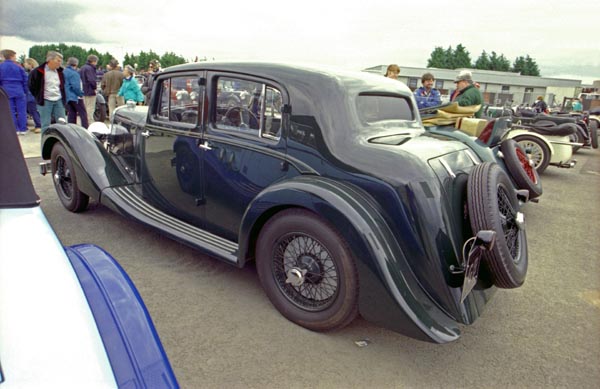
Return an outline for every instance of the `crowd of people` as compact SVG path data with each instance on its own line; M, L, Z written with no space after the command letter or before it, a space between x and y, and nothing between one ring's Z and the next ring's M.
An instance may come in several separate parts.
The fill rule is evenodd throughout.
M483 111L483 97L479 88L479 84L473 80L471 71L461 71L457 76L454 81L456 88L450 95L450 101L455 102L460 106L480 106L479 110L475 113L475 117L480 118ZM428 72L422 75L421 80L422 86L418 88L414 91L414 96L419 109L442 105L441 93L433 87L435 83L435 76ZM397 64L390 64L387 68L384 76L390 78L398 80L401 69Z
M63 66L63 55L55 51L49 51L46 56L46 61L40 65L34 58L26 58L22 64L17 61L16 52L10 49L0 50L0 85L8 95L13 120L18 134L23 135L28 132L27 115L31 116L34 123L33 133L41 133L47 129L53 119L58 122L79 123L86 128L94 121L99 77L101 90L108 101L109 116L119 106L130 100L142 105L149 97L154 76L160 69L160 63L155 60L151 61L149 74L143 86L139 86L135 78L136 70L130 64L121 69L118 60L112 59L107 66L107 72L102 72L98 67L98 56L89 54L84 65L79 68L79 60L74 57L68 58Z

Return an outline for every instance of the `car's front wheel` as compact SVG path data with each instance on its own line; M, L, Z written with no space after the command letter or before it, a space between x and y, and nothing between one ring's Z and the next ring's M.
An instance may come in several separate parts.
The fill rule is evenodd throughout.
M72 212L82 212L87 208L89 201L89 196L80 191L72 161L64 147L61 143L56 143L53 147L51 154L51 167L54 187L61 202L66 209Z
M340 328L350 323L358 315L358 276L356 266L350 250L342 237L324 220L314 213L299 209L290 209L281 212L268 221L261 232L257 243L256 254L257 269L260 281L269 299L282 315L293 322L311 330L324 331Z

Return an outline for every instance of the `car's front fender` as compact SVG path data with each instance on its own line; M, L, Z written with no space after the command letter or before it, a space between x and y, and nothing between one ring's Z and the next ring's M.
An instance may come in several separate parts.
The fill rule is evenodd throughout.
M73 164L79 188L82 192L99 201L100 193L106 187L128 184L127 180L118 168L110 155L98 138L83 127L73 124L54 124L44 131L41 142L41 154L43 159L50 159L53 147L58 141L64 146Z
M253 256L254 243L264 223L280 210L292 207L299 207L313 211L328 221L342 236L348 245L354 256L359 274L360 291L359 308L362 316L370 321L415 338L440 343L448 342L458 338L459 330L455 322L439 309L435 305L422 289L396 239L371 197L360 189L350 184L314 176L302 176L271 186L260 193L247 209L240 228L240 259Z

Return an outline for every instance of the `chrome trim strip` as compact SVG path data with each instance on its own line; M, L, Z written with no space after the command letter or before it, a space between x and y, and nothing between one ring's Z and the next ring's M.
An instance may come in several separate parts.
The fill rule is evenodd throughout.
M456 178L456 176L455 174L447 163L442 159L439 160L442 165L446 170L448 173L452 178Z
M222 238L204 230L181 221L161 211L148 203L141 201L139 195L133 191L132 187L113 187L111 191L134 210L164 226L166 232L183 234L188 237L190 242L202 247L222 257L230 262L237 263L237 255L239 248L238 244Z

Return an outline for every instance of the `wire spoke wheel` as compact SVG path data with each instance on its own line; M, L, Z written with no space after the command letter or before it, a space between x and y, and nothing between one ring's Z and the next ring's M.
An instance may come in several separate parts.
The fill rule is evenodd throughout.
M358 275L355 262L350 249L344 239L330 223L308 210L294 208L281 211L271 218L263 227L258 238L256 248L256 262L259 278L265 292L278 311L289 320L309 329L317 331L325 331L343 327L352 321L358 314Z
M308 310L320 310L329 306L338 293L339 277L335 263L331 255L323 245L313 237L302 234L292 233L284 236L277 245L274 258L272 271L278 286L284 295L294 304L301 308Z
M67 199L72 199L73 193L73 184L71 178L71 173L70 169L67 165L65 159L60 155L56 160L56 171L53 175L54 182L56 186Z
M515 288L523 284L526 276L528 265L527 240L525 230L524 216L519 210L519 202L513 185L508 176L496 163L485 162L474 167L473 171L469 174L467 194L467 203L470 222L473 235L483 230L496 231L496 241L490 250L483 253L482 266L487 269L495 286L502 288Z

